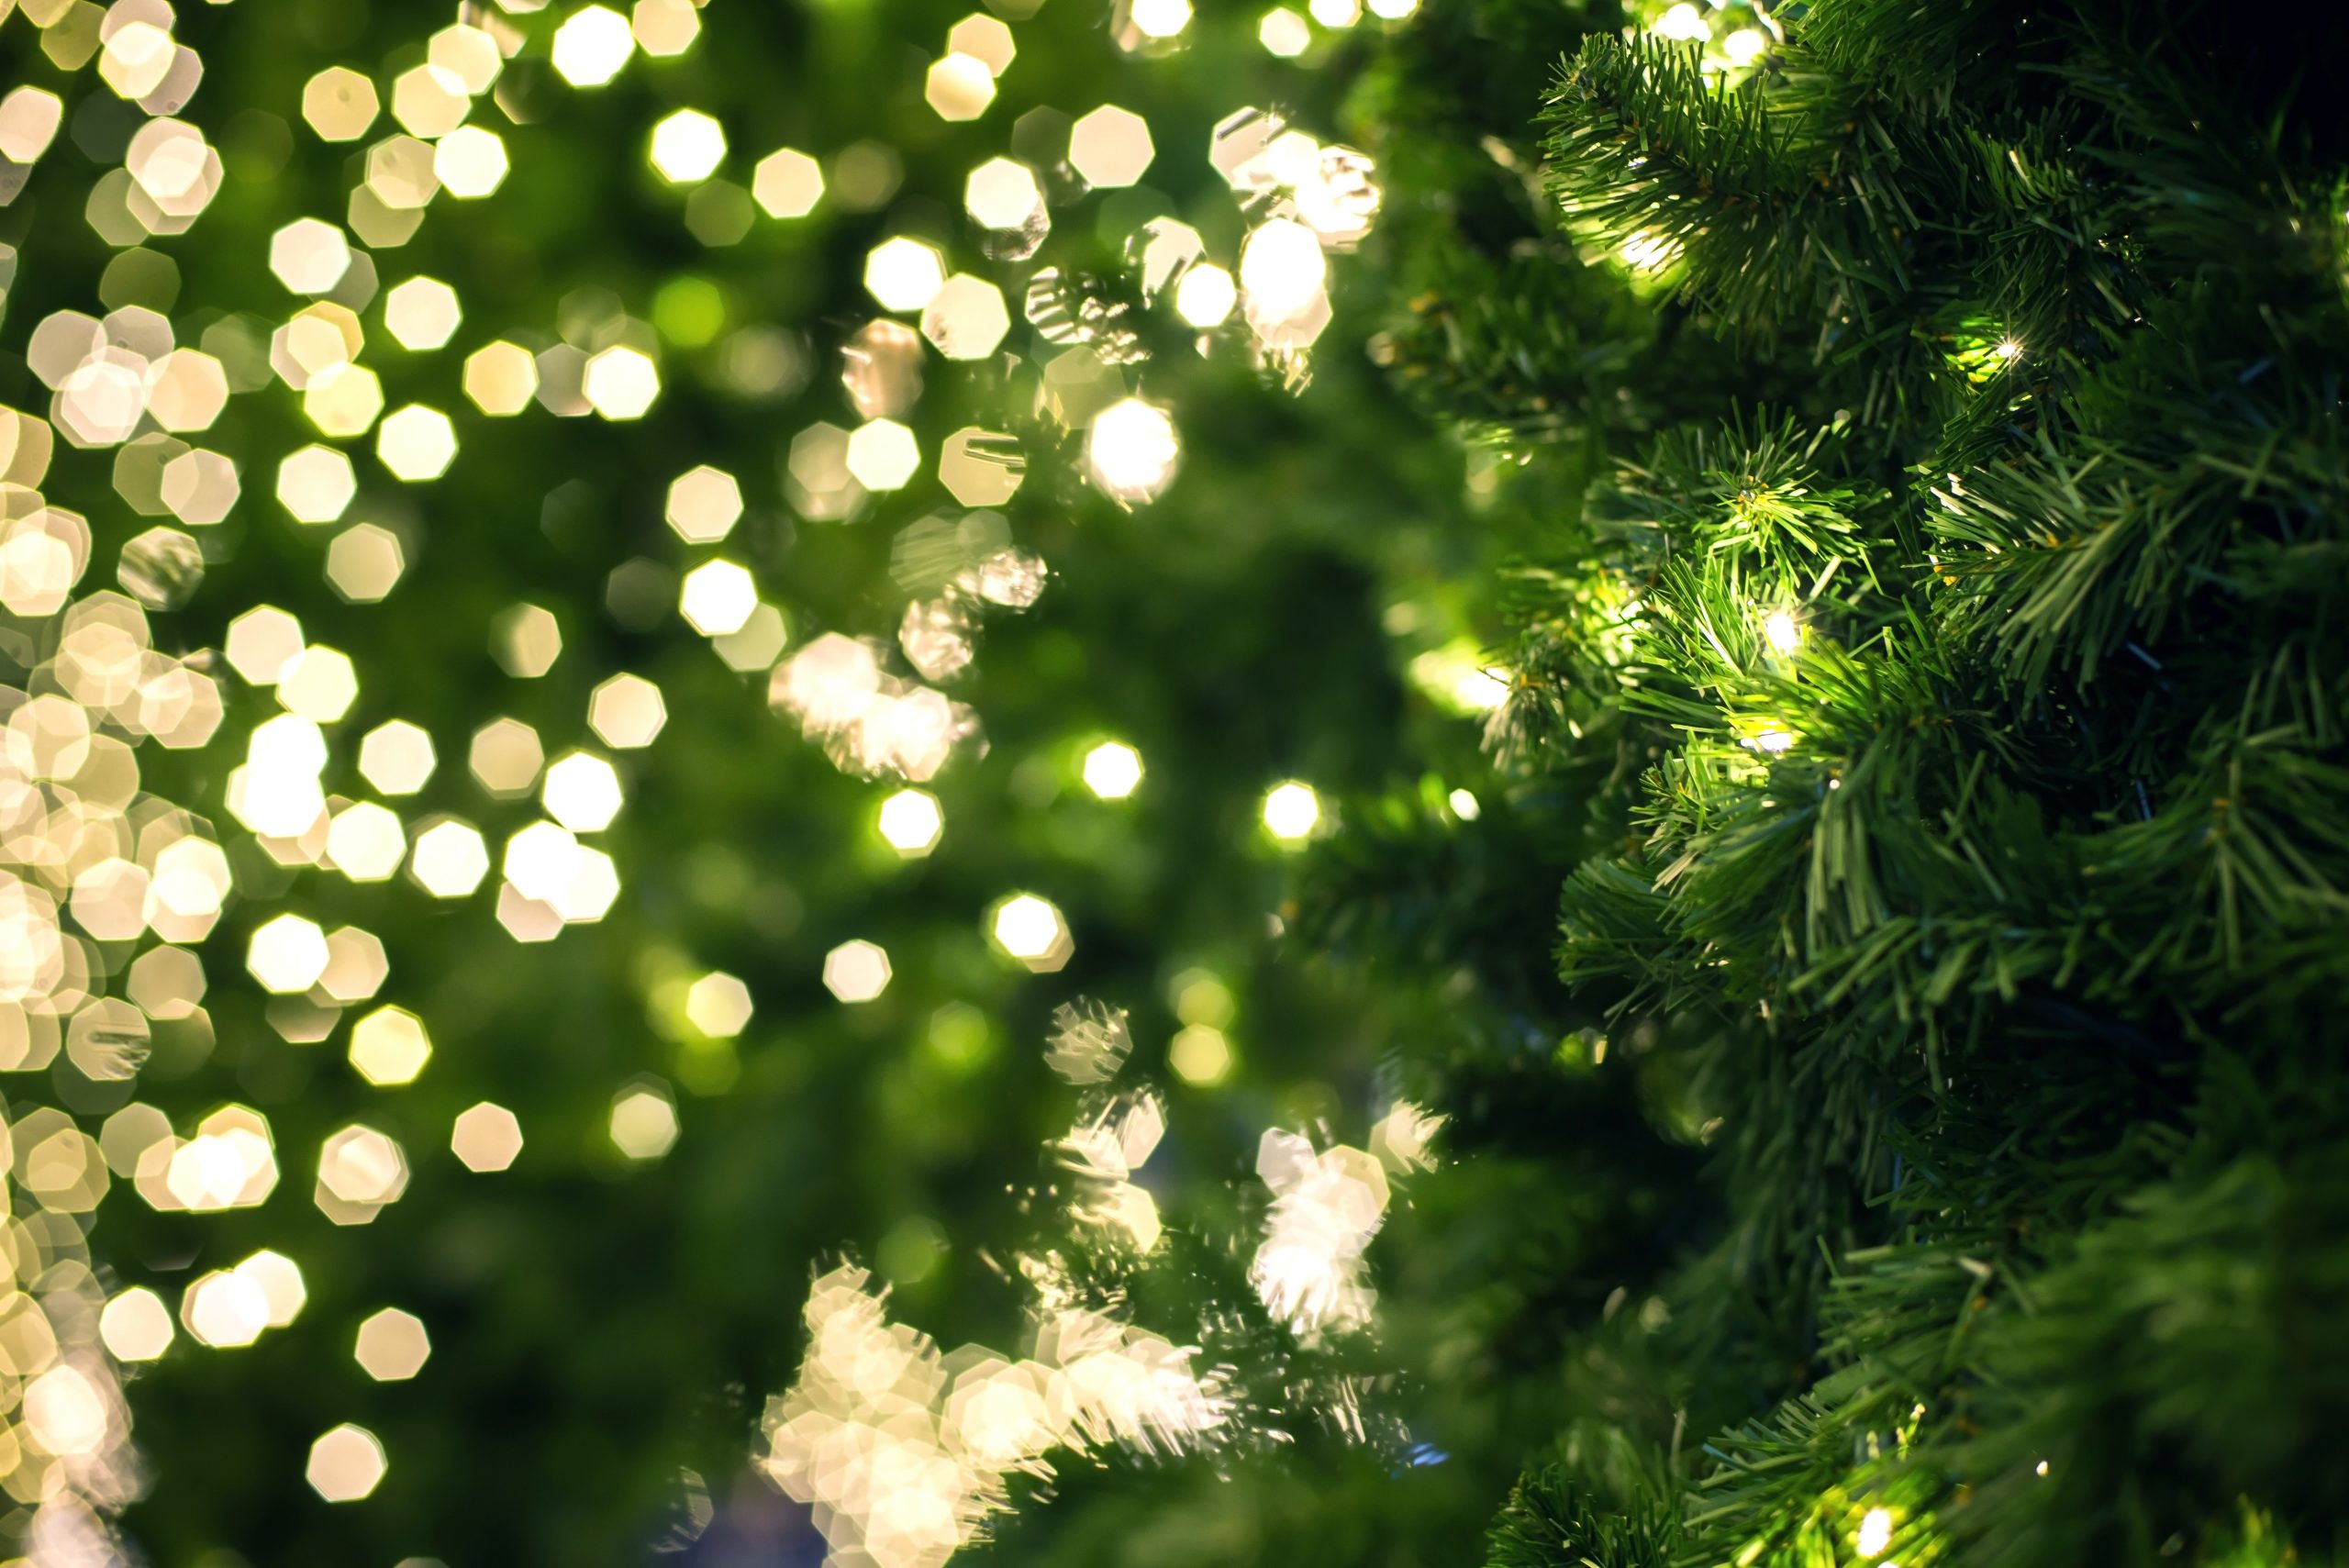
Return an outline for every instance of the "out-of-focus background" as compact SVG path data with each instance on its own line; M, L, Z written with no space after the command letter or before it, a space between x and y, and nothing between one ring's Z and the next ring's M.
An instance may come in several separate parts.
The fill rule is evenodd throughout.
M1186 1L419 6L342 0L22 0L0 8L0 1062L13 1171L0 1324L0 1536L39 1562L318 1563L938 1562L984 1532L1020 1562L1396 1563L1451 1560L1493 1510L1524 1439L1456 1373L1484 1349L1443 1331L1449 1280L1364 1262L1426 1231L1469 1256L1508 1204L1413 1200L1431 1155L1394 1049L1452 1025L1442 987L1316 964L1285 939L1288 870L1350 792L1401 787L1442 823L1477 817L1480 628L1447 586L1483 563L1458 520L1482 462L1400 407L1373 360L1381 172L1348 140L1346 99L1410 1L1192 13Z

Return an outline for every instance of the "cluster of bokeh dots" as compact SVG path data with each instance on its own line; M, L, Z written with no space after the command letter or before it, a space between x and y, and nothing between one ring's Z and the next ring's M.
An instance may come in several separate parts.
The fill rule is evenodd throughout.
M476 7L418 36L392 70L325 62L273 113L351 161L339 198L273 218L249 265L260 308L185 300L168 240L203 221L227 178L219 150L188 112L206 74L168 0L43 0L16 7L47 61L143 117L116 150L81 146L65 96L28 84L0 94L0 206L46 181L69 195L42 224L83 223L111 252L86 303L27 324L23 355L47 406L0 412L0 655L14 676L0 695L0 1069L132 1086L155 1051L207 1051L214 984L250 985L266 1028L292 1045L331 1047L385 1112L346 1121L311 1149L282 1150L268 1115L235 1101L166 1107L107 1090L103 1115L36 1106L0 1126L20 1197L0 1253L19 1290L1 1327L21 1400L0 1422L0 1485L58 1529L105 1539L105 1513L137 1486L122 1373L180 1344L240 1349L296 1320L308 1301L299 1263L271 1248L199 1274L171 1300L146 1284L107 1292L86 1230L115 1183L157 1210L205 1215L266 1205L284 1176L332 1223L362 1227L406 1196L422 1156L398 1093L438 1068L433 1026L376 933L310 913L305 892L326 877L480 908L511 940L537 944L606 917L623 888L608 841L671 716L661 686L629 670L575 671L559 606L517 602L493 618L486 652L510 681L575 678L587 698L561 726L488 710L453 733L384 713L335 626L263 602L229 607L219 647L176 653L155 622L195 597L241 525L265 521L316 544L319 575L344 606L379 606L407 584L427 536L402 497L459 475L503 419L547 417L631 426L657 409L672 373L662 330L603 288L566 294L552 321L491 321L484 295L403 260L435 209L488 200L533 176L510 146L501 83L526 52L581 93L701 47L708 17L692 0ZM1141 507L1177 480L1184 450L1176 407L1145 390L1151 366L1130 312L1044 259L1057 211L1141 183L1174 149L1124 105L1029 108L997 139L1025 0L953 22L919 79L927 111L990 141L948 191L968 231L890 226L856 274L870 303L837 342L844 416L785 433L778 491L706 462L676 468L661 503L680 562L617 564L607 607L640 602L639 584L843 770L878 781L872 830L896 856L916 861L949 841L938 774L981 735L979 716L945 689L972 664L985 617L1033 606L1051 574L1005 519L1032 460L1070 461L1101 496ZM1246 216L1245 239L1225 256L1172 217L1139 226L1123 258L1141 300L1206 353L1233 341L1293 386L1329 319L1328 256L1361 240L1379 206L1370 161L1254 109L1238 109L1201 149ZM643 124L637 155L702 246L889 204L903 165L885 143L774 147L689 104ZM740 540L746 520L776 510L821 525L934 506L896 534L908 597L878 631L822 630L773 598ZM972 1398L1008 1408L1056 1377L1171 1378L1169 1431L1198 1429L1213 1404L1161 1340L1069 1323L1060 1349ZM939 428L920 403L926 384L1010 357L1032 361L1060 449L1034 451L1002 421ZM1050 897L1014 888L973 914L993 952L1015 971L1049 975L1073 959L1075 934ZM625 1162L661 1160L682 1133L673 1090L650 1073L615 1086L600 1134ZM764 395L808 373L803 338L756 321L726 335L711 373L726 390ZM306 1475L328 1502L370 1496L391 1460L374 1433L347 1422L317 1437ZM354 1325L355 1362L378 1382L422 1374L431 1345L422 1320L386 1306ZM448 1157L472 1173L506 1172L525 1148L517 1114L483 1100L447 1129ZM740 1035L755 1011L749 985L715 971L680 982L677 1016L707 1040ZM884 948L844 931L821 958L820 982L842 1007L874 1003L894 979ZM1115 0L1110 41L1143 58L1185 48L1189 0ZM1230 1073L1229 1012L1198 1001L1169 1051L1176 1074L1206 1086ZM1364 19L1357 0L1264 14L1263 46L1288 58ZM1126 802L1146 781L1135 747L1096 737L1075 770L1097 800ZM202 752L224 762L214 797L181 805L149 785L157 754ZM1265 831L1294 843L1323 828L1313 792L1290 783L1265 799ZM106 495L46 495L58 446L102 455ZM300 437L241 439L239 400L267 396L299 413ZM142 520L106 567L88 517L119 503ZM61 135L103 166L77 190L54 150ZM1123 1430L1100 1413L1061 1420L1054 1441ZM930 1521L907 1528L934 1545L968 1535ZM21 258L0 245L0 311ZM1397 20L1415 0L1377 0L1370 16ZM1139 1238L1141 1202L1107 1201Z

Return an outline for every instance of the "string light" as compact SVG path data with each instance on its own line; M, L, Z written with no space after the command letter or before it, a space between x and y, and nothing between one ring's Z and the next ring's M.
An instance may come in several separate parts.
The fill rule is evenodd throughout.
M1273 788L1264 798L1262 812L1264 825L1277 839L1289 841L1299 840L1312 834L1321 818L1321 808L1318 795L1308 784L1290 780Z
M1863 1558L1875 1558L1884 1552L1889 1544L1893 1527L1893 1518L1888 1510L1880 1507L1871 1508L1864 1515L1854 1539L1854 1549Z
M1100 742L1087 752L1083 764L1083 777L1087 786L1097 796L1104 799L1124 799L1131 795L1141 780L1143 770L1141 754L1129 745L1112 740Z

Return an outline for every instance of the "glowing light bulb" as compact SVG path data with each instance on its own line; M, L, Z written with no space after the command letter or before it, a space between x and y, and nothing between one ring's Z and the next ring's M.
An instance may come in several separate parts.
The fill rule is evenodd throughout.
M1153 498L1170 481L1181 451L1174 423L1163 409L1131 396L1114 404L1097 416L1087 434L1085 450L1088 472L1096 486L1113 498L1127 504Z
M1203 262L1187 270L1176 286L1174 302L1177 315L1188 325L1203 328L1217 326L1228 318L1237 301L1237 289L1231 274L1222 267Z
M1319 239L1311 228L1293 219L1275 217L1257 227L1242 244L1238 280L1248 295L1251 318L1272 322L1286 320L1308 309L1323 294L1327 277L1327 261Z
M1887 1508L1876 1507L1868 1510L1864 1516L1854 1540L1855 1551L1864 1558L1874 1558L1882 1553L1889 1544L1893 1525L1892 1518Z
M1292 841L1301 840L1312 833L1320 820L1320 806L1317 794L1310 786L1300 782L1289 781L1280 784L1268 793L1264 803L1262 816L1266 828L1275 838Z
M1168 39L1179 34L1192 18L1191 0L1136 0L1130 9L1134 27L1145 36L1153 39Z
M1087 753L1083 765L1083 779L1097 796L1105 799L1122 799L1131 795L1143 774L1141 754L1129 745L1115 740L1099 743Z
M703 112L682 108L660 121L653 129L647 156L654 170L670 183L689 183L707 178L723 160L727 143L720 123Z
M1678 41L1700 41L1709 38L1709 27L1698 6L1684 0L1670 7L1650 30L1654 36Z
M942 813L937 798L922 789L907 788L885 799L878 815L878 828L883 838L902 856L911 858L929 854L942 833Z
M1790 654L1796 651L1800 642L1800 629L1793 615L1781 609L1769 615L1764 624L1765 636L1772 648L1780 654Z
M600 86L614 79L634 51L635 41L627 19L604 6L590 6L573 15L554 34L551 60L557 73L576 87Z
M1033 894L1019 894L996 906L990 925L995 941L1004 951L1033 972L1047 973L1061 970L1074 951L1073 942L1062 913L1052 902Z
M1258 31L1260 42L1272 55L1291 60L1303 53L1311 42L1310 31L1304 18L1286 7L1275 7L1261 19Z

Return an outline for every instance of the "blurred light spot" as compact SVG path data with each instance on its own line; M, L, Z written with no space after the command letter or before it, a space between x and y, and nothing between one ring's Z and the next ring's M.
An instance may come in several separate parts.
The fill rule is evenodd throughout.
M1115 1077L1130 1054L1133 1044L1128 1012L1095 999L1080 998L1055 1007L1044 1056L1045 1065L1063 1081L1078 1084L1102 1084Z
M586 361L581 384L582 394L596 413L609 420L627 420L642 417L661 391L658 371L652 361L641 351L624 346L617 346L598 351Z
M997 947L1034 973L1052 973L1063 967L1074 952L1073 940L1059 909L1045 898L1030 894L1019 894L1004 900L995 907L988 926Z
M993 75L999 77L1017 55L1012 31L1003 21L982 13L974 13L956 22L947 33L947 50L980 60Z
M984 61L960 52L950 52L933 63L925 75L924 99L940 118L952 123L978 119L993 101L996 91L994 74Z
M395 1140L374 1129L356 1123L335 1133L322 1144L314 1202L335 1224L369 1224L380 1208L398 1200L405 1192L409 1173L404 1154Z
M425 828L416 836L410 856L410 874L421 887L436 897L455 898L471 895L479 885L490 869L486 845L478 830L456 819L444 819Z
M1295 781L1280 784L1268 793L1263 805L1263 819L1266 828L1275 838L1286 840L1300 840L1311 834L1320 821L1321 810L1318 795L1309 785Z
M428 43L427 56L429 63L451 75L469 95L487 93L502 72L503 57L496 39L484 28L460 22L444 28L433 34Z
M335 288L351 266L352 252L343 230L317 218L302 218L280 228L271 239L269 267L288 290L301 295L323 295Z
M735 562L720 560L707 562L685 575L680 587L679 610L691 626L704 636L714 637L740 630L758 604L755 585L748 571Z
M870 941L856 940L841 944L827 954L822 970L823 984L842 1003L863 1003L876 998L886 989L893 973L886 951Z
M627 1159L641 1162L660 1159L674 1146L680 1130L676 1109L665 1086L653 1081L640 1081L614 1096L607 1129L613 1144Z
M665 706L659 689L651 683L633 674L622 673L608 678L596 688L590 699L589 726L607 744L618 749L635 749L650 745L666 722Z
M687 543L707 544L724 539L743 514L743 500L739 484L731 473L707 465L698 465L670 483L663 514L671 528Z
M903 857L915 858L929 855L942 835L942 812L936 797L926 791L908 787L887 797L879 808L878 826L882 837Z
M296 914L281 914L254 930L248 942L247 968L264 989L282 995L307 991L325 971L328 957L324 931L314 922Z
M385 296L384 317L387 329L402 346L416 351L436 350L445 345L462 318L457 294L448 284L428 276L413 277L394 287Z
M511 717L499 717L478 728L472 738L468 749L468 768L483 789L495 798L517 798L529 792L538 778L543 761L543 749L535 728Z
M123 1291L108 1301L99 1316L99 1336L110 1353L122 1362L149 1362L161 1357L176 1334L169 1309L156 1292L141 1285Z
M978 222L991 229L1012 230L1022 227L1043 199L1034 174L1024 163L998 156L980 164L967 176L964 192L964 209Z
M366 1000L375 995L388 975L389 966L381 940L356 927L344 926L328 935L328 963L318 983L318 989L333 1001L345 1004Z
M464 362L462 383L466 395L485 414L503 417L518 414L529 405L538 388L539 375L535 358L529 350L510 342L497 341L473 352Z
M265 1328L288 1327L299 1315L307 1299L306 1286L299 1266L291 1259L273 1250L264 1249L255 1252L234 1267L234 1274L258 1286L266 1310Z
M304 413L321 433L331 437L347 438L362 435L373 425L384 401L376 373L363 366L347 362L328 365L307 379L303 396Z
M1097 188L1124 188L1138 183L1155 157L1148 123L1136 114L1117 106L1103 105L1078 119L1070 131L1069 162L1088 183Z
M404 1381L414 1378L430 1354L430 1341L424 1323L414 1315L399 1309L384 1307L362 1320L355 1335L354 1360L370 1377L377 1382Z
M1277 57L1292 59L1301 55L1311 42L1310 29L1304 17L1284 6L1267 12L1260 21L1258 34L1260 41L1267 50Z
M574 86L587 87L607 84L621 71L636 46L628 20L605 6L594 4L573 14L555 31L552 46L552 62L557 72Z
M1142 36L1154 39L1166 39L1179 35L1191 20L1192 11L1191 0L1131 0L1130 14L1134 27Z
M921 467L919 449L912 431L903 424L884 417L868 421L849 435L844 462L849 473L869 491L887 491L901 488Z
M1681 0L1678 4L1672 5L1649 29L1653 36L1678 41L1704 41L1709 39L1709 25L1698 6Z
M701 28L695 0L637 0L631 11L631 29L636 41L648 56L671 59L686 51L698 36Z
M364 1428L345 1422L322 1435L312 1445L305 1472L308 1483L328 1504L362 1500L373 1492L389 1468L382 1442Z
M1230 1073L1234 1061L1227 1040L1219 1029L1205 1024L1191 1024L1177 1032L1170 1043L1168 1059L1171 1069L1186 1082L1199 1087L1211 1087L1223 1083Z
M428 61L400 72L392 83L392 111L395 118L407 132L428 140L445 137L462 124L471 108L471 96L463 81L453 73Z
M560 627L553 614L542 606L527 603L511 606L492 619L490 652L507 674L518 679L540 679L553 665L563 648Z
M1129 505L1155 497L1172 478L1181 452L1173 421L1162 407L1131 396L1110 405L1097 415L1085 436L1085 455L1088 474L1097 487L1111 498Z
M182 1299L181 1320L196 1342L216 1349L241 1348L254 1343L269 1325L270 1307L267 1296L259 1280L232 1270L215 1270L192 1282Z
M573 751L557 760L547 771L542 787L542 802L552 818L575 832L596 832L608 827L622 805L622 791L618 773L607 760L581 751Z
M356 668L347 654L319 643L307 647L281 669L276 692L278 702L290 711L320 725L336 722L344 717L358 695Z
M1129 744L1108 740L1089 750L1083 762L1083 780L1097 796L1105 799L1123 799L1131 795L1144 774L1141 754Z
M702 181L713 173L725 155L727 145L723 129L716 119L702 111L687 108L674 112L654 125L648 150L649 160L655 172L670 183L685 183Z
M436 761L434 748L427 731L405 720L391 720L373 728L362 740L358 762L362 776L381 793L391 795L411 795L421 789L433 772Z
M315 444L296 450L280 462L275 489L278 500L298 522L319 523L334 521L341 516L356 494L356 478L348 456L337 450Z
M433 1051L422 1021L411 1011L388 1005L369 1014L353 1027L348 1051L352 1065L370 1084L380 1087L402 1085L413 1082L429 1062Z
M1238 279L1248 296L1250 319L1266 323L1284 322L1307 312L1325 297L1327 261L1319 238L1312 228L1293 219L1275 217L1256 227L1242 245Z
M451 1150L469 1171L478 1173L499 1173L510 1168L524 1145L518 1118L507 1108L486 1100L473 1106L456 1117L451 1132Z
M703 1035L715 1040L739 1036L752 1016L753 1005L746 984L734 975L714 971L696 979L686 990L684 1006L687 1020Z
M762 159L754 169L751 189L754 199L769 216L777 218L800 218L809 214L822 195L825 186L820 165L806 153L785 147Z
M438 478L450 466L458 447L452 425L445 414L422 405L408 405L384 418L377 432L376 448L379 458L398 479L413 483Z
M1229 317L1237 301L1237 287L1230 272L1211 263L1200 263L1186 270L1175 288L1175 313L1187 324L1203 329L1218 326Z
M950 361L975 361L992 354L1009 330L1010 318L1000 291L992 283L960 272L945 280L924 306L921 324L924 336Z
M395 873L406 852L406 838L398 816L383 806L368 801L351 804L334 814L327 834L326 854L335 869L354 882L369 883L386 880Z
M30 164L40 157L53 139L62 118L62 101L54 94L39 87L25 85L11 90L0 102L0 155L18 164Z
M1854 1549L1862 1558L1873 1558L1880 1555L1889 1546L1894 1522L1890 1512L1883 1507L1874 1507L1865 1511L1854 1539Z
M902 235L883 242L869 253L863 279L867 289L885 308L894 311L918 311L925 306L944 284L946 275L942 258L933 246Z

